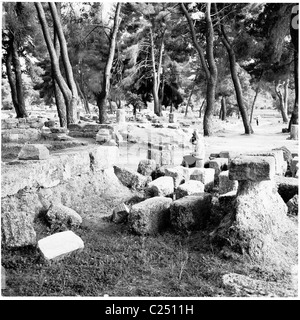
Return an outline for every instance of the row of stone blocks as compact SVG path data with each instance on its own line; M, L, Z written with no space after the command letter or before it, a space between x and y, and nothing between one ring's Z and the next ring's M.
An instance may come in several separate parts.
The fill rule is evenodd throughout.
M37 129L43 127L45 119L41 118L8 118L6 119L1 119L1 129L3 130L8 129L16 129L14 128L25 129L33 128Z
M224 219L211 235L211 240L216 243L229 246L241 252L245 251L255 259L263 259L272 260L272 254L277 251L282 236L295 230L287 216L287 206L278 192L275 178L279 166L273 154L265 156L240 156L233 159L229 162L229 169L226 173L229 180L238 182L235 190L220 196L220 202L226 212ZM155 234L170 224L175 229L183 231L204 229L210 216L211 206L211 195L204 191L205 184L190 184L191 194L178 192L178 190L183 191L185 186L193 181L189 180L182 184L185 172L187 178L190 168L167 168L164 176L150 182L146 188L146 193L150 198L133 206L128 214L128 221L133 230L139 234ZM138 170L142 172L142 168L147 167L144 160ZM172 193L174 189L177 200L173 201ZM201 170L209 170L208 167ZM144 180L146 186L148 180ZM148 165L152 162L147 160Z

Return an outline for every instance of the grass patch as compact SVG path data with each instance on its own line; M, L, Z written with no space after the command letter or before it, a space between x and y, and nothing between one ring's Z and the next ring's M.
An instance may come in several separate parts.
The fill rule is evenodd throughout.
M103 221L104 226L100 227L84 225L75 231L83 240L86 248L80 253L51 264L44 262L35 247L10 250L2 248L2 264L6 271L6 289L2 290L3 296L102 296L106 295L121 297L135 296L192 297L200 297L235 296L235 292L223 285L222 277L225 273L234 272L247 275L254 274L264 278L270 277L270 273L264 272L243 260L226 259L212 251L206 233L198 232L183 236L169 232L153 237L144 237L132 235L125 225L116 225L107 221Z

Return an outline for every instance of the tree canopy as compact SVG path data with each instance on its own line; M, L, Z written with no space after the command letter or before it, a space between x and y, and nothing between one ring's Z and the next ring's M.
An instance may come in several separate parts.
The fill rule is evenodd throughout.
M172 112L182 104L187 115L188 108L204 108L203 131L205 135L213 134L211 118L221 112L228 115L236 113L242 116L245 133L251 134L251 121L258 95L271 96L275 108L279 109L285 122L293 115L293 124L298 122L295 111L298 106L298 23L291 24L298 14L297 5L292 3L178 3L174 2L150 3L131 2L127 3L77 2L44 3L3 2L2 54L2 92L6 107L13 106L17 117L27 117L27 103L34 101L57 105L62 126L76 121L76 108L90 114L90 104L99 106L99 122L106 122L105 113L113 100L119 108L130 105L145 109L152 101L156 115L160 116L165 107Z

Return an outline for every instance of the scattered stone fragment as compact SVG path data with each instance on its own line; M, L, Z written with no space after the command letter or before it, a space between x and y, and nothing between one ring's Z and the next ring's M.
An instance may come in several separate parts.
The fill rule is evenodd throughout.
M57 261L62 259L70 255L70 254L80 252L84 248L84 244L81 238L73 232L69 230L70 231L59 232L44 238L38 241L38 247L41 253L45 260L50 261Z
M123 203L122 203L113 209L112 221L115 223L121 223L127 220L129 212L130 211L127 205Z
M169 209L172 202L172 199L165 197L154 197L143 201L137 204L133 205L129 214L128 222L130 226L134 232L140 235L154 235L164 230L169 225L170 219L170 213Z
M173 228L177 231L184 232L195 230L199 230L204 229L206 225L209 218L211 207L211 195L207 193L203 193L196 196L192 195L181 198L173 202L170 208L170 214L171 224Z
M64 224L71 227L77 227L82 223L82 219L80 215L74 210L60 203L55 203L50 206L50 207L46 214L46 217L51 224L56 223Z
M18 155L18 159L23 160L41 160L48 159L49 157L49 151L44 145L40 144L25 144Z
M156 169L157 165L155 160L151 159L144 159L139 162L137 172L145 176L151 176Z
M298 194L296 194L287 202L288 212L287 214L290 215L297 216L298 214Z
M164 176L162 177L160 177L154 180L148 184L147 193L150 196L161 196L159 197L166 196L172 196L174 192L174 184L173 179L172 177Z
M199 195L199 194L204 192L204 185L202 182L194 180L190 180L178 186L175 193L176 193L176 199L179 199L186 196L191 195Z
M139 190L145 187L151 179L133 170L122 167L114 166L114 170L115 174L121 182L121 183L129 188L131 188Z

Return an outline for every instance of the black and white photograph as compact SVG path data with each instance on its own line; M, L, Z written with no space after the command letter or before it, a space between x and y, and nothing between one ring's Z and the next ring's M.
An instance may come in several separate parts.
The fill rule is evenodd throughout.
M1 300L43 299L102 300L108 304L98 316L128 316L139 319L157 315L190 316L199 312L194 300L298 300L298 190L299 186L298 141L298 74L299 2L107 2L32 2L1 1L2 50L1 87ZM136 302L149 299L153 302L143 307Z

